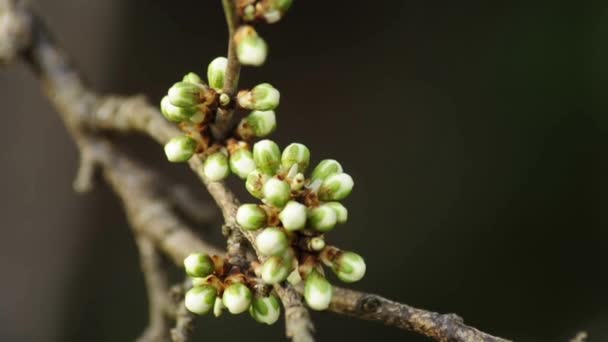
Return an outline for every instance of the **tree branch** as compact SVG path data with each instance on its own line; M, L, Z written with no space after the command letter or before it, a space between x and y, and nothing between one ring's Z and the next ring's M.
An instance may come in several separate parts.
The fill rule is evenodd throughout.
M81 150L87 148L94 153L95 159L101 166L106 179L122 200L129 221L137 233L151 240L158 249L167 254L180 267L184 258L191 252L202 251L218 255L221 251L203 241L175 216L167 199L158 196L155 177L148 171L138 166L113 148L107 140L98 138L90 133L101 130L134 131L146 134L161 144L180 134L179 130L164 119L155 107L150 105L141 97L99 97L87 89L65 55L52 41L39 20L19 6L13 8L11 0L0 0L0 9L7 9L0 18L0 61L11 61L19 51L40 79L49 98L56 107ZM363 319L374 320L403 329L414 331L441 341L506 341L486 334L465 325L454 315L444 315L399 304L378 296L337 288L330 310ZM287 331L295 341L312 341L312 324L297 292L289 285L274 287L286 307ZM222 211L226 224L236 228L235 215L239 202L222 182L211 182L200 172L203 161L196 155L188 163L200 178ZM254 248L255 232L240 230ZM233 78L238 79L238 70ZM236 88L236 80L231 87Z

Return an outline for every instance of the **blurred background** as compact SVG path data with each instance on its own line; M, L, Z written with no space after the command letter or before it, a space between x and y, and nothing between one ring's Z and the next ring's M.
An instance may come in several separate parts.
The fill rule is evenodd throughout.
M608 203L608 96L608 7L604 2L482 1L297 1L283 22L259 28L272 49L265 67L243 69L241 85L246 88L266 80L279 88L282 95L275 138L281 147L295 140L310 146L314 160L338 158L357 183L347 202L351 213L348 225L331 234L332 242L365 255L369 274L354 287L427 309L460 314L467 323L491 333L520 341L565 341L580 330L588 330L592 341L608 341L608 280L606 276ZM134 242L117 199L102 182L91 194L77 195L71 189L79 157L60 120L39 89L39 85L22 63L0 71L0 100L5 121L0 130L0 218L0 341L128 341L138 337L147 322L146 297ZM103 93L144 94L156 104L172 83L188 71L204 72L210 59L225 54L226 32L220 1L182 0L30 0L95 88ZM357 321L328 313L314 314L319 340L384 341L425 341L421 337L374 323ZM221 338L225 340L284 340L282 323L270 328L256 324L248 317L224 316L219 319L199 318L196 328L198 340ZM123 139L132 154L177 182L188 183L204 202L208 196L186 167L166 164L162 148L144 137ZM244 201L249 199L238 182L230 183ZM212 228L219 237L220 221Z

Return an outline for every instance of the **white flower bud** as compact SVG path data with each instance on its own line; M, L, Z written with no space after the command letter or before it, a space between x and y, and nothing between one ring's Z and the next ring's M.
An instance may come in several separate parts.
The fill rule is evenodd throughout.
M209 180L214 181L220 181L228 177L230 173L228 162L227 158L225 154L221 152L217 152L209 156L208 156L203 165L203 173Z
M190 72L183 77L183 82L195 84L199 84L199 85L203 83L202 79L196 73L192 72Z
M255 170L248 174L246 181L245 186L249 193L256 198L261 199L263 198L263 189L264 185L268 179L268 176L258 169Z
M324 204L335 210L337 217L337 223L338 223L342 224L347 222L348 218L348 211L346 207L340 203L338 202L328 202Z
M309 307L315 310L324 310L328 308L333 294L332 286L325 278L325 277L313 269L306 279L305 283L304 294L305 300Z
M222 299L223 305L227 308L230 313L235 314L239 314L246 311L249 307L251 303L252 298L252 294L250 289L245 285L241 283L234 283L227 287L224 291Z
M280 92L269 83L264 83L258 85L249 91L242 91L237 94L237 103L243 108L253 110L267 111L276 109L280 102Z
M256 165L254 160L253 155L248 149L244 148L239 148L231 154L229 162L231 171L235 174L242 179L246 179L249 174L256 169Z
M222 299L218 297L216 297L213 309L213 313L215 317L220 317L223 312L224 307Z
M265 62L268 52L268 47L266 43L257 33L253 27L246 25L240 27L235 34L234 38L236 45L237 57L240 63L244 65L260 66Z
M321 185L318 194L320 199L324 201L334 201L341 200L347 197L351 192L354 186L354 182L351 176L345 173L340 173L338 174L334 174L326 178Z
M272 177L266 182L263 187L263 195L264 201L268 204L278 208L282 208L290 200L291 196L291 189L290 185L286 182L276 177Z
M312 173L311 178L312 181L321 180L325 180L329 176L338 173L342 173L343 171L342 167L338 161L331 159L327 159L320 162L315 168Z
M282 223L284 228L289 231L293 231L298 230L304 228L306 224L307 214L307 210L306 206L298 202L294 201L289 201L280 213L279 218Z
M276 174L280 164L281 155L280 150L277 144L271 140L265 139L258 142L254 144L253 149L253 157L257 167L259 169L266 174L271 175Z
M168 120L172 122L180 122L189 120L198 110L194 107L178 107L173 105L170 101L168 96L164 96L161 102L161 111L164 117Z
M289 275L291 271L291 265L289 261L279 256L271 256L262 264L260 272L260 276L265 283L271 285L279 283L285 280Z
M193 139L187 136L180 136L171 139L166 145L165 143L164 149L167 159L171 162L185 162L189 160L193 155L196 151L197 147L197 142Z
M256 240L256 245L258 250L262 255L269 256L274 256L283 254L289 246L289 242L284 232L279 228L273 227L265 228L265 229L257 235Z
M298 173L291 179L290 186L293 192L294 191L298 191L302 189L305 183L305 177L302 173Z
M313 237L310 241L310 246L312 250L316 251L320 251L324 249L326 245L325 240L321 237Z
M310 157L310 151L305 145L297 143L292 143L285 148L282 154L281 160L281 164L284 170L290 170L293 165L297 165L297 171L303 173L309 165Z
M359 255L353 252L341 252L333 261L332 269L339 279L347 283L357 282L363 278L365 274L366 270L366 265L364 259Z
M246 119L247 123L256 137L264 137L272 133L277 128L276 121L276 115L273 110L261 111L256 111L251 112Z
M237 211L236 218L237 223L244 229L249 230L255 230L260 228L266 224L267 218L265 211L256 204L242 204Z
M226 73L227 65L227 59L224 57L216 57L208 66L207 73L207 77L210 87L216 90L221 91L223 87L224 83L224 78Z
M185 296L185 305L188 310L189 311L196 314L202 315L207 313L213 308L216 296L217 296L217 290L213 287L209 285L203 285L194 287L187 292Z
M198 105L200 101L201 93L202 89L200 85L194 83L186 82L178 82L169 89L168 96L170 103L175 106L182 107L194 107Z
M331 207L324 204L309 211L309 221L312 227L321 232L327 232L332 230L335 226L337 222L337 215L335 210Z
M208 276L214 272L215 266L213 261L207 254L199 253L193 253L184 259L184 264L185 270L188 275L192 277L201 278Z
M249 309L250 314L257 322L272 325L279 319L281 310L279 301L276 296L272 294L266 297L255 297Z

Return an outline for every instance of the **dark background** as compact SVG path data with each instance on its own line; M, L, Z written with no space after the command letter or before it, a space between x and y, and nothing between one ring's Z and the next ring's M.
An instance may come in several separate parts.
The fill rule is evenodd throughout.
M588 330L592 341L608 341L607 251L608 149L608 5L586 1L556 2L524 1L297 1L285 21L259 29L270 45L270 57L264 67L243 69L243 88L268 80L281 90L282 102L278 112L279 131L273 136L282 147L295 140L309 145L315 161L331 157L340 160L357 183L348 203L351 221L330 235L338 245L365 255L369 274L353 288L379 293L409 304L442 312L455 312L480 329L519 341L565 341L579 330ZM118 201L104 184L88 195L75 195L71 187L77 166L77 151L25 65L14 65L0 73L0 102L4 119L0 129L0 223L0 341L130 341L139 335L146 323L146 298L134 243ZM156 104L171 84L189 70L203 73L209 60L225 53L226 33L220 1L184 0L40 0L32 2L97 90L123 94L144 93ZM424 341L420 337L376 324L321 313L314 315L320 340ZM201 318L197 325L198 340L283 339L282 323L270 328L256 324L250 318L225 315L221 319ZM155 165L172 178L189 184L204 200L207 196L186 167L166 164L161 147L145 138L130 138L126 142L139 159ZM248 198L236 181L232 183L244 199Z

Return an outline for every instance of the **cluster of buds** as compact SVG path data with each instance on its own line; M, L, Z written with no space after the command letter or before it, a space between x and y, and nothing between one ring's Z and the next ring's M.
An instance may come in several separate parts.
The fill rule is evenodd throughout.
M259 22L274 23L282 19L291 6L293 1L291 0L237 0L237 11L239 15L244 21L248 22L261 21Z
M304 296L308 305L315 310L325 310L329 305L332 294L332 286L326 279L321 264L329 267L339 279L345 282L356 282L364 276L366 267L363 258L356 253L343 251L333 246L326 245L324 234L334 229L337 225L347 223L348 211L339 201L345 199L352 191L354 183L350 175L344 172L340 163L330 159L321 161L307 178L305 173L310 161L310 151L305 145L297 143L290 144L281 152L277 144L270 140L262 140L254 144L251 154L252 162L245 183L246 190L262 203L241 204L236 215L237 223L244 229L258 231L255 243L257 252L265 257L264 262L254 269L265 284L275 284L287 280L294 284L305 281Z
M186 162L196 154L200 154L205 160L200 171L207 178L212 181L220 181L228 177L231 170L243 179L254 168L251 155L247 149L241 149L247 143L235 144L224 146L211 143L211 139L208 133L208 124L212 121L216 109L228 106L234 101L239 108L251 112L243 119L238 128L239 136L249 140L258 137L264 137L272 133L276 128L276 116L274 111L280 103L280 92L268 83L262 83L249 90L242 90L233 98L222 92L227 64L226 58L218 57L209 64L207 72L208 85L196 74L191 72L184 77L182 81L173 85L161 102L161 111L167 120L178 124L184 135L172 138L165 146L164 150L167 158L170 162Z
M186 292L184 303L187 309L194 314L202 315L212 312L216 317L220 316L225 309L232 314L239 314L249 311L250 315L258 322L270 325L275 323L280 315L280 306L278 298L262 285L255 282L255 276L242 273L238 267L231 266L223 259L217 256L212 257L201 253L192 253L183 261L186 272L192 281L192 288Z

